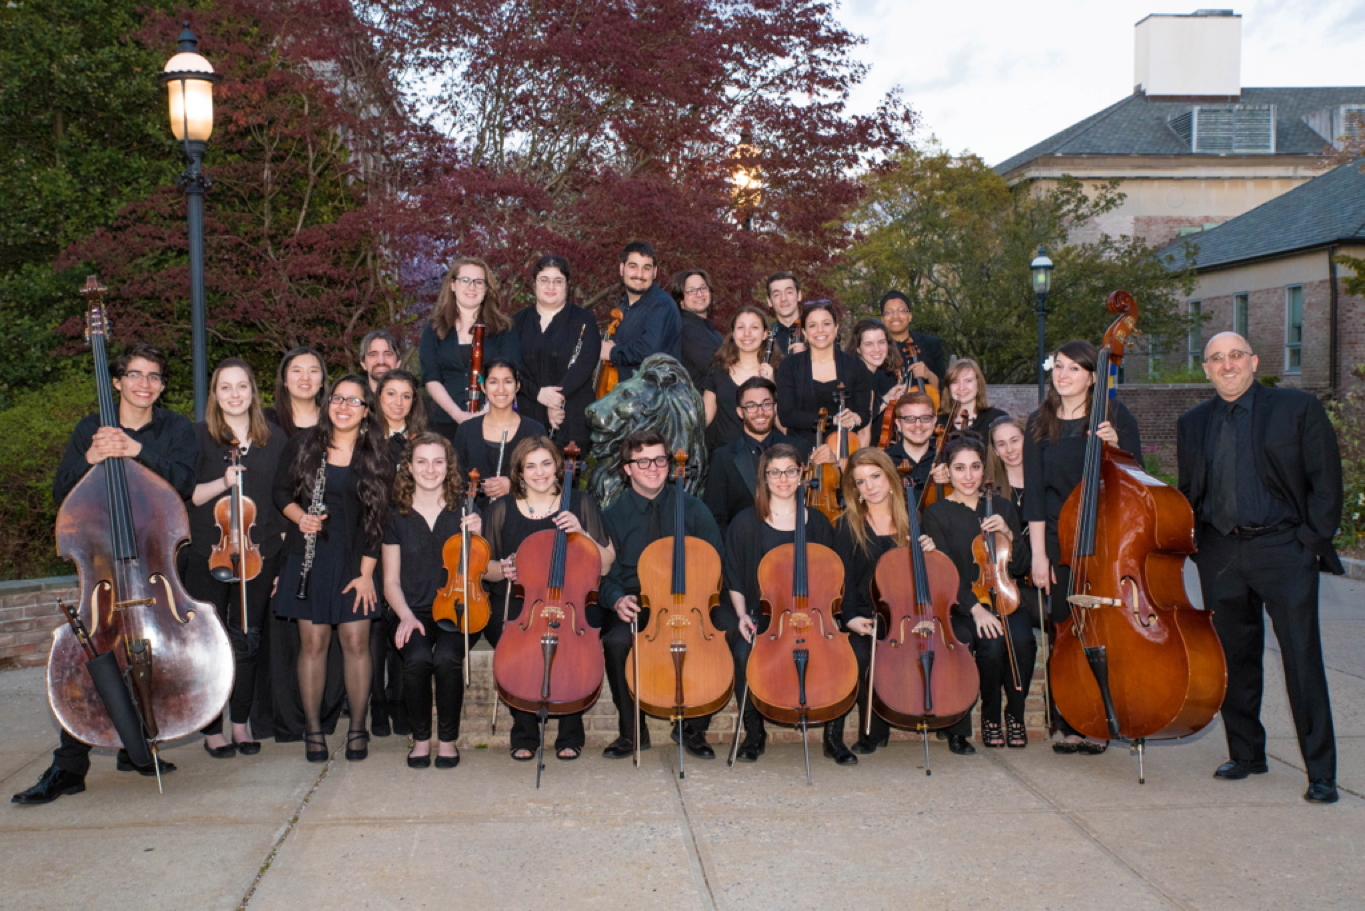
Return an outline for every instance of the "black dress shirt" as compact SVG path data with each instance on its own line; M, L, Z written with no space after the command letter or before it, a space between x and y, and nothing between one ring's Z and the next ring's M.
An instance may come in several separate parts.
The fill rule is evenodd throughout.
M1252 430L1255 389L1250 389L1234 402L1219 401L1211 411L1207 439L1209 491L1215 491L1215 472L1231 471L1236 493L1235 526L1272 526L1295 521L1295 512L1288 504L1274 497L1256 469ZM1230 466L1219 465L1212 456L1217 453L1220 439L1225 426L1225 415L1231 411L1236 439L1236 463ZM1200 519L1212 525L1214 497L1206 497L1201 504Z
M183 416L159 407L154 407L151 421L136 430L120 427L130 438L141 444L141 450L135 459L170 484L183 499L189 500L194 490L197 449L193 424ZM100 415L92 414L81 419L73 430L54 478L53 489L53 503L59 506L74 487L92 466L86 461L86 454L100 425Z
M723 553L724 583L726 590L737 592L744 597L748 615L756 620L761 614L759 603L761 594L757 578L758 568L763 557L773 549L787 543L794 543L795 531L780 531L758 517L757 511L751 508L739 514L731 523L727 532L725 549ZM827 518L817 510L805 509L807 542L834 548L834 532Z
M599 591L599 602L604 612L613 610L617 601L627 595L638 595L640 589L637 568L640 556L648 545L661 538L673 536L676 518L675 505L677 500L675 487L671 484L652 500L644 497L628 487L603 514L606 527L616 548L616 560L602 581ZM714 519L703 503L695 497L684 493L683 515L685 535L702 539L720 551L722 540ZM651 523L657 523L652 532Z
M429 321L422 331L419 350L422 383L439 382L458 407L465 408L468 404L468 392L473 345L459 342L458 330L452 327L444 339L438 336ZM496 359L506 360L521 370L521 356L519 339L511 329L485 337L482 363L487 364ZM429 414L433 427L439 429L448 436L453 432L455 421L440 405L433 405Z
M688 372L695 386L701 391L703 380L710 368L714 355L724 341L724 335L715 328L707 318L691 311L681 310L681 362Z
M655 283L632 305L624 294L619 304L623 317L613 340L614 344L610 360L617 368L620 382L629 379L648 356L655 354L667 354L676 359L681 359L682 323L680 311L674 299Z
M973 543L982 533L980 524L985 515L985 498L980 498L975 510L953 500L943 499L932 504L923 511L923 531L931 537L937 548L950 558L957 569L959 578L956 611L966 616L978 601L972 589L980 571L974 561ZM1012 534L1010 565L1011 574L1022 574L1026 560L1031 560L1031 555L1021 547L1020 522L1013 505L1009 500L992 495L992 507L995 513L1003 517Z
M426 518L414 509L405 516L395 508L390 513L385 530L383 544L398 546L401 552L400 585L406 605L415 613L430 613L435 595L446 581L442 550L447 540L461 533L462 510L443 509L438 515L434 527L428 525ZM470 585L482 584L479 580L471 579Z
M513 332L518 338L524 370L518 400L518 410L549 428L548 409L536 399L544 386L559 386L565 399L565 419L552 437L561 447L573 441L586 451L591 441L583 410L596 398L592 378L600 357L601 334L593 315L579 306L568 304L554 315L542 332L539 313L535 306L524 308L512 316Z

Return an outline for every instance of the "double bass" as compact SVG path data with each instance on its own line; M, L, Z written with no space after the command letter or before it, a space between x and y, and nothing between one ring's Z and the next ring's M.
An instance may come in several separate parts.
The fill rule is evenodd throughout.
M56 531L57 554L75 562L80 581L79 604L69 609L68 624L55 630L46 679L49 702L58 721L73 737L99 748L127 747L136 765L154 761L158 743L197 733L221 712L233 688L234 660L228 637L213 605L190 598L176 569L176 551L189 539L189 524L183 501L170 484L133 459L117 457L95 464L67 495L58 512ZM119 427L105 344L104 289L92 275L81 292L88 302L87 329L94 356L101 427ZM118 727L110 715L121 715L131 699L135 713L132 729ZM97 674L113 670L101 686Z
M755 636L747 667L747 695L761 714L775 722L799 726L803 736L807 783L812 783L806 735L809 725L843 718L856 700L858 677L857 661L846 633L838 629L834 617L838 613L843 590L844 564L830 547L807 542L805 491L797 488L794 543L781 545L765 555L757 568L762 610L771 618L766 632Z
M673 537L656 539L643 550L637 565L641 605L650 609L649 623L636 636L626 665L634 670L627 678L627 685L640 710L678 724L679 756L679 778L685 777L682 771L682 720L707 716L723 708L733 693L734 663L724 636L710 621L710 610L719 603L722 571L721 557L708 542L685 534L683 502L687 455L683 449L675 454L674 476L676 491Z
M1194 514L1187 500L1175 489L1146 473L1134 456L1100 440L1098 429L1116 392L1117 372L1129 337L1137 330L1137 302L1125 291L1110 293L1106 306L1117 318L1107 331L1099 353L1082 478L1061 509L1058 530L1063 562L1072 567L1067 596L1072 614L1059 624L1049 666L1052 691L1060 715L1087 738L1129 740L1139 758L1139 782L1145 781L1142 750L1147 740L1180 739L1204 728L1220 708L1226 688L1226 663L1209 611L1195 610L1187 600L1182 574L1184 559L1194 552Z
M515 621L505 624L494 653L493 669L496 691L509 706L538 715L540 738L537 756L537 788L543 768L545 730L548 716L581 712L597 701L606 671L599 630L587 623L586 607L595 601L602 561L598 546L586 533L569 534L558 528L539 531L527 537L515 554L518 571L517 591L524 600L521 614ZM579 448L571 442L565 449L561 511L569 511Z

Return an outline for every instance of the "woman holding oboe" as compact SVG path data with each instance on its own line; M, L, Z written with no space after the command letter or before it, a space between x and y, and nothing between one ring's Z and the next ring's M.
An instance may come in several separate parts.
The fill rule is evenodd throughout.
M546 429L538 420L518 414L515 407L520 386L519 372L508 360L496 359L484 365L482 388L488 411L464 422L456 431L454 448L463 471L478 470L482 482L480 505L510 492L509 469L511 456L518 443L524 439L546 436Z

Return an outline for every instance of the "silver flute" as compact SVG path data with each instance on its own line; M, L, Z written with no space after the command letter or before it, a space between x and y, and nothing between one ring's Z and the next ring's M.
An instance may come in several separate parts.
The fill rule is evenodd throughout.
M309 575L315 556L317 533L305 533L305 551L296 598L305 601L308 597L308 585ZM324 453L316 476L311 499L307 514L314 516L324 516L327 510L324 501L326 481L326 454Z

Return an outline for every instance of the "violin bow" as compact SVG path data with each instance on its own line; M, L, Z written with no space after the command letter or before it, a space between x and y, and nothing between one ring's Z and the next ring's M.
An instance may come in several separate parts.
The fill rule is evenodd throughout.
M632 640L632 659L634 683L633 717L634 727L634 747L633 762L635 768L639 768L641 759L640 726L640 677L638 627L638 614L631 618L630 625Z
M490 734L495 736L498 711L500 704L496 685L492 689L492 709L490 727ZM513 583L504 576L505 592L502 613L502 625L506 626L511 592ZM515 565L515 552L508 559Z

